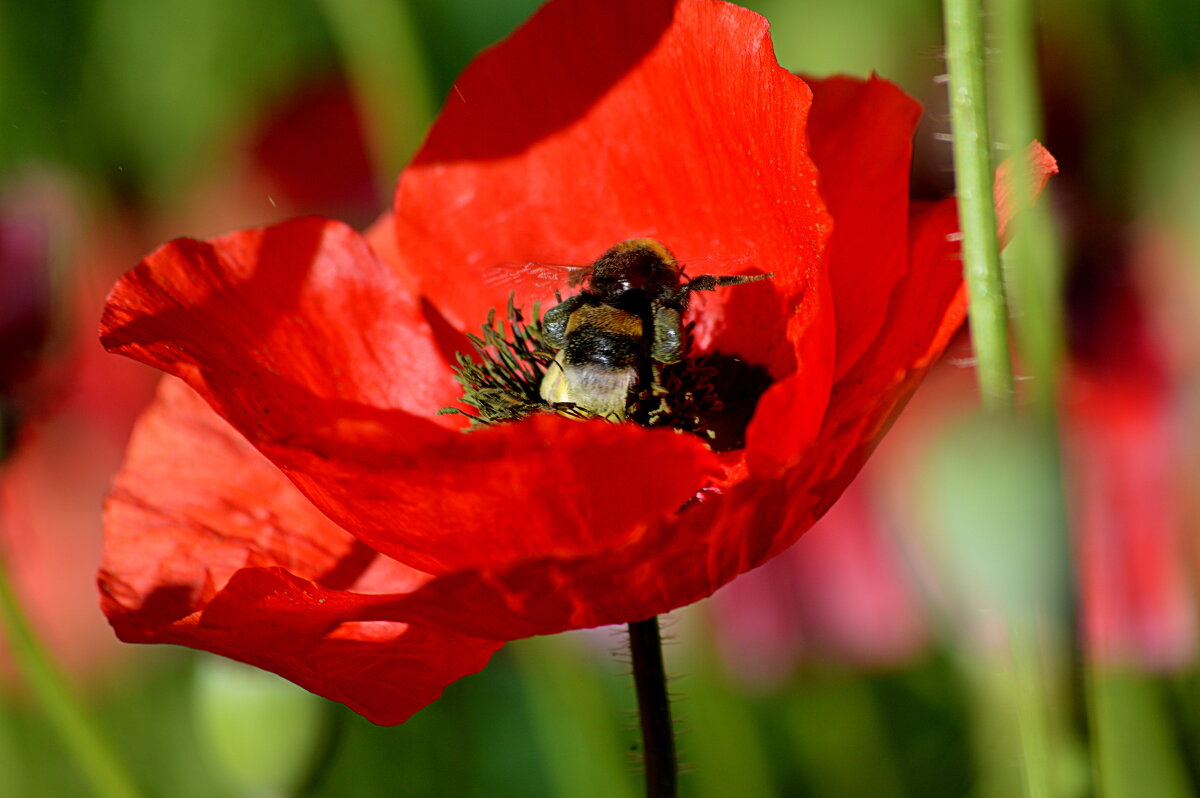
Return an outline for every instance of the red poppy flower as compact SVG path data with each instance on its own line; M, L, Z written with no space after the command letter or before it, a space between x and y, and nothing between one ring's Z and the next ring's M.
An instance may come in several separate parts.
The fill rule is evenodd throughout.
M418 157L400 179L392 216L365 239L340 223L310 217L207 241L176 240L150 255L114 288L101 326L105 346L182 378L198 396L171 380L137 431L107 511L108 540L101 575L104 608L120 637L204 648L276 671L381 723L400 722L461 675L477 670L505 639L646 618L692 602L785 549L831 505L964 315L952 204L910 206L906 195L916 104L882 79L806 82L777 66L762 17L713 0L557 0L466 70ZM616 241L652 236L683 261L743 264L774 278L707 295L695 315L694 350L736 356L771 376L738 447L718 456L697 435L541 414L463 435L455 418L436 414L461 396L452 374L453 354L508 293L482 279L495 264L517 261L588 263Z

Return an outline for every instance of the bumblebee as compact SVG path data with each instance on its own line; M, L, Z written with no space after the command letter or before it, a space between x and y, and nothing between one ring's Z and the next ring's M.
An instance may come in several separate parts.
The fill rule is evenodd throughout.
M571 282L583 285L582 290L545 312L542 327L545 342L557 352L540 385L540 396L549 404L570 403L593 414L623 421L630 395L639 382L654 379L653 365L678 363L686 353L684 314L692 293L765 279L771 275L735 276L702 275L688 280L671 252L657 241L642 238L624 241L608 250Z

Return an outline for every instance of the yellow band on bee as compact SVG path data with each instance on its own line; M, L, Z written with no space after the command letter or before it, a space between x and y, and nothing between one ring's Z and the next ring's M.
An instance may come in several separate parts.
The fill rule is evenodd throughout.
M614 253L638 249L647 249L667 264L676 265L675 257L664 245L653 239L647 238L638 238L624 241L611 248L609 252Z

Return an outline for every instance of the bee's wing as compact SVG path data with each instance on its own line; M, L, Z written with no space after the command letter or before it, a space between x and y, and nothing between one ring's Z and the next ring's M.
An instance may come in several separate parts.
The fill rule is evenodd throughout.
M529 307L534 301L546 301L565 288L574 289L581 285L590 273L591 267L530 261L526 262L503 262L490 267L484 272L483 281L487 287L513 293L515 305Z

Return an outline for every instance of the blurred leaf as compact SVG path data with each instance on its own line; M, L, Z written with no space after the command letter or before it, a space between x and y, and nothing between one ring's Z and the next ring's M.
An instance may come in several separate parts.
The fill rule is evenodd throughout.
M441 698L399 727L378 727L342 707L334 707L342 721L339 742L320 779L304 798L375 798L384 794L411 798L541 798L548 795L543 761L534 741L534 730L523 700L520 672L510 655L502 649L482 672L451 684Z
M169 796L173 798L226 798L231 795L227 785L202 756L197 755L200 746L193 714L193 662L197 656L171 647L139 647L130 649L130 659L113 683L107 685L100 704L100 719L109 739L118 747L151 796ZM60 792L53 795L75 795L71 792Z
M0 120L0 175L29 162L42 161L84 160L91 147L89 123L77 105L82 84L84 44L91 17L92 4L76 0L49 0L43 3L0 3Z
M1107 798L1187 798L1192 795L1178 749L1174 745L1170 718L1151 678L1133 672L1099 667L1094 671L1090 686L1092 693L1098 753L1099 792Z
M941 20L938 3L927 0L808 0L802 3L791 0L751 0L743 4L763 14L770 21L772 37L780 63L790 70L818 76L844 73L866 78L873 71L890 80L896 81L918 96L925 94L931 77L944 71L944 65L935 54L941 46Z
M964 665L972 680L973 737L980 771L979 796L1076 796L1077 747L1069 727L1070 705L1064 683L1063 645L1070 645L1069 615L1071 587L1056 441L1044 422L999 414L974 413L947 425L934 440L919 473L917 503L926 538L941 581L951 587L947 610L958 621Z
M1158 257L1170 257L1180 270L1191 270L1194 276L1200 269L1200 194L1195 189L1200 176L1200 149L1196 145L1200 131L1200 98L1195 81L1180 80L1160 84L1147 93L1139 113L1132 120L1134 146L1132 168L1135 178L1132 203L1144 213L1141 225L1150 245L1166 249L1177 241L1177 253L1163 253Z
M440 107L457 76L480 50L501 40L543 4L542 0L490 0L483 4L475 0L408 0L410 10L426 45L433 99L436 107Z
M196 668L195 695L198 736L224 776L246 797L291 795L308 774L327 730L331 709L328 702L271 673L215 656L199 657Z
M889 740L879 705L868 681L853 673L823 672L814 669L801 676L804 683L788 702L787 722L790 739L814 786L813 793L824 798L853 798L868 795L878 798L898 798L905 795L903 776ZM872 763L870 767L863 767L863 761Z
M598 664L599 652L588 652L581 647L587 643L576 636L559 635L517 641L510 646L521 668L525 684L524 688L536 732L535 739L557 798L623 797L632 798L640 792L637 775L628 755L628 735L619 729L620 718L629 716L611 702L602 687ZM628 707L635 706L631 675L627 687Z
M704 624L701 606L680 611L664 627L665 654L673 714L677 730L677 748L682 767L681 788L684 793L699 798L723 798L734 795L750 798L763 798L776 794L771 765L759 727L744 696L734 691L728 679L722 677L716 650ZM677 650L673 644L677 633L680 644Z
M152 204L170 208L187 182L209 170L215 149L268 95L329 63L331 48L321 21L307 4L273 0L244 3L233 0L182 0L165 4L154 0L96 0L95 20L88 43L85 90L88 133L105 141L106 177L120 184L122 171L136 184L144 180L146 197Z
M408 4L402 0L318 0L340 45L340 53L352 78L367 125L378 172L388 195L393 188L396 177L415 153L435 115L435 105L422 41L415 30Z
M950 425L936 438L920 476L918 500L927 535L944 577L958 588L959 595L1011 620L1030 625L1037 617L1053 619L1061 629L1069 595L1066 542L1061 531L1061 498L1053 447L1030 425L1014 419L976 414Z

